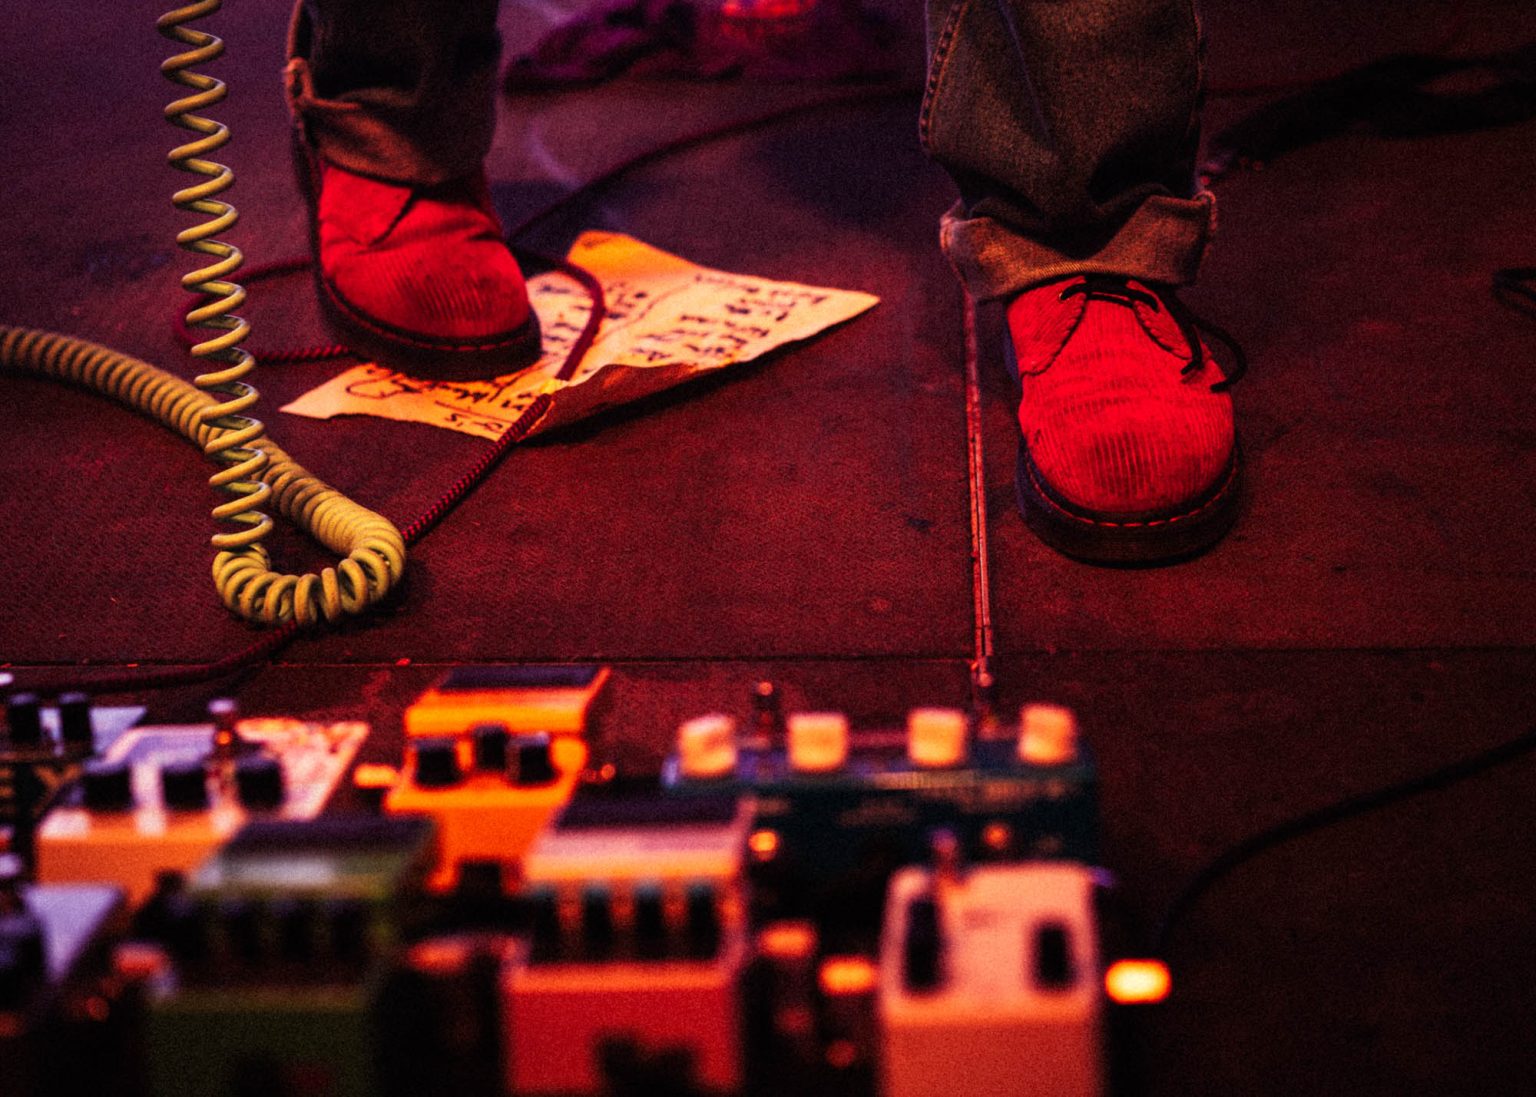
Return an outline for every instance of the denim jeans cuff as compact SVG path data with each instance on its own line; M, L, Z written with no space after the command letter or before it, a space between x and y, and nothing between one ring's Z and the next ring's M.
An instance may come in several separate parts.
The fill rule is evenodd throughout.
M1194 282L1215 226L1215 199L1208 191L1187 200L1159 194L1147 198L1114 236L1097 252L1087 255L1068 253L1041 241L1025 237L990 217L967 217L959 202L942 217L941 246L972 296L981 301L1010 297L1031 287L1077 274L1096 273L1118 274L1150 283L1185 285Z
M316 94L308 62L301 58L291 58L284 72L289 107L305 139L312 143L326 161L355 173L402 184L428 186L470 173L480 167L486 151L469 141L457 146L443 141L412 141L411 126L402 119L406 109L390 105L387 92L367 100L361 92L357 99L326 99Z
M284 84L288 105L302 138L312 144L325 161L365 176L412 186L429 186L479 170L488 151L494 127L494 98L488 81L494 80L494 64L478 85L434 90L433 95L387 88L367 88L329 99L317 93L309 59L312 31L303 3L297 2L289 24Z

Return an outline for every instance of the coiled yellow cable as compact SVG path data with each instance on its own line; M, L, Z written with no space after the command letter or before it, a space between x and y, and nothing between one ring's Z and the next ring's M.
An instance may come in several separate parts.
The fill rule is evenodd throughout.
M187 312L188 327L208 329L212 336L190 348L193 356L223 364L225 368L195 377L197 388L223 397L223 401L201 411L204 421L220 428L205 441L205 452L224 467L210 479L211 485L232 497L214 510L214 517L238 528L214 535L213 546L241 555L260 543L272 526L262 509L271 491L260 479L267 458L253 443L265 434L262 422L244 414L258 402L258 392L242 380L255 365L251 355L241 347L250 326L233 312L246 300L243 288L229 279L244 261L239 249L215 238L238 221L235 207L216 198L235 182L232 170L206 157L229 142L228 128L197 113L224 100L228 90L223 82L192 69L220 57L224 44L215 36L184 25L219 9L222 0L201 0L163 15L156 24L163 36L193 48L165 60L160 70L172 81L193 91L164 108L167 121L200 136L170 151L169 162L176 169L201 177L202 181L176 192L171 200L178 208L204 215L206 219L178 234L177 242L184 250L216 260L183 276L182 288L210 299Z
M403 575L406 548L401 533L389 520L357 503L313 476L271 440L262 437L250 445L261 452L266 467L261 474L275 510L332 552L346 555L336 567L303 576L279 576L267 569L265 549L255 545L254 555L219 552L214 565L215 582L226 605L246 619L270 624L294 618L304 625L356 613L382 598ZM83 385L158 420L203 448L223 429L208 420L218 401L187 382L141 360L85 340L37 330L0 326L0 368L36 374ZM261 574L247 577L244 570L259 566Z
M295 620L304 626L360 612L384 597L404 573L405 541L393 524L313 477L264 435L263 424L246 414L259 399L255 388L243 380L255 363L240 346L250 327L233 312L245 301L245 291L229 279L244 259L238 249L215 238L237 221L236 209L215 197L233 184L233 172L205 157L229 141L227 127L194 113L224 99L225 84L191 69L221 55L222 40L184 25L220 9L221 0L200 0L164 15L157 24L163 35L192 48L165 61L162 72L194 93L167 105L166 118L200 136L170 152L171 164L204 180L175 193L174 204L209 218L177 235L181 247L215 261L182 277L182 286L211 299L187 312L188 324L211 332L191 353L224 367L195 377L197 388L145 362L89 342L47 332L0 326L0 368L34 373L88 386L173 428L223 466L209 482L231 498L214 509L214 518L235 528L214 535L214 584L225 606L248 620L267 625ZM336 566L300 576L274 572L262 540L273 524L262 508L270 505L343 559Z

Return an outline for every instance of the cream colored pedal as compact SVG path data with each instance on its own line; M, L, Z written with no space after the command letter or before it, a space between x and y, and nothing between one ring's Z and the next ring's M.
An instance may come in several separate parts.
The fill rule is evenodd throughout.
M102 757L85 763L75 786L44 819L36 838L37 878L42 883L107 882L122 887L134 905L147 897L162 871L191 872L250 818L304 820L316 818L370 732L362 722L320 723L278 718L240 720L233 725L238 738L233 751L220 758L213 724L149 726L126 731Z
M1102 973L1093 903L1095 877L1092 869L1071 862L1040 862L974 866L954 879L917 866L899 871L890 881L881 940L879 969L880 1091L886 1097L950 1097L960 1076L967 1097L1102 1097L1105 1090Z

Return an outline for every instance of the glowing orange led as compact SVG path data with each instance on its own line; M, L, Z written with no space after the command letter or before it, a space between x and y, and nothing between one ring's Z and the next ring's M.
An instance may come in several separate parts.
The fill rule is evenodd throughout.
M748 847L752 854L760 861L765 861L774 857L778 850L780 842L779 835L774 830L762 829L753 832L748 839Z
M830 996L853 995L872 993L877 985L878 973L874 964L867 958L860 956L829 957L821 966L819 974L819 983L824 994Z
M762 954L778 959L798 959L810 956L816 949L816 935L814 927L808 922L786 921L771 924L763 929L758 937L758 949Z
M1122 960L1111 965L1105 974L1104 982L1106 993L1111 1000L1119 1004L1152 1004L1166 1000L1171 990L1171 975L1166 965L1159 961L1151 960Z
M836 1039L828 1043L825 1052L825 1058L828 1065L838 1070L847 1070L858 1063L859 1055L858 1047L852 1040L842 1039Z
M1012 841L1012 831L1006 824L994 821L986 825L981 834L981 839L986 848L994 852L1005 852L1008 848Z
M472 957L472 951L467 940L456 938L421 941L413 946L408 954L411 965L419 971L430 974L443 975L459 974L463 971Z
M353 785L360 790L387 790L393 787L399 778L399 772L394 766L364 763L357 766L353 775Z

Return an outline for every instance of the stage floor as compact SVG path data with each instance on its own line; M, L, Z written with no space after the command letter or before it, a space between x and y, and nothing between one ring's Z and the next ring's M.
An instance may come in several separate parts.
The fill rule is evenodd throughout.
M1133 914L1150 919L1189 873L1232 841L1294 814L1510 738L1536 724L1536 426L1536 319L1497 305L1489 290L1495 268L1536 263L1536 121L1477 132L1398 140L1358 128L1219 181L1220 233L1191 304L1239 336L1254 365L1235 393L1248 474L1246 509L1233 535L1197 561L1149 571L1093 568L1058 557L1028 534L1013 507L1013 395L999 357L1000 317L984 309L982 374L999 676L1006 708L1037 698L1075 705L1102 764L1105 853ZM912 704L962 702L973 634L960 293L937 247L936 223L953 186L918 150L914 98L842 107L673 157L624 179L531 240L560 250L583 228L618 229L706 265L879 294L880 306L812 343L521 448L414 553L405 593L384 615L295 645L237 686L250 713L347 713L375 721L374 759L398 750L400 708L446 666L461 662L602 661L616 665L614 724L636 761L655 759L679 718L744 702L751 682L773 676L796 705L847 709L857 722L897 721ZM1286 848L1240 871L1196 910L1173 945L1178 995L1151 1023L1144 1090L1152 1095L1514 1093L1528 1076L1536 1010L1536 881L1515 869L1536 828L1536 774L1529 760ZM54 6L19 0L0 11L11 62L0 71L0 159L7 213L0 221L0 322L62 330L192 373L169 331L181 269L162 108L172 89L155 71L168 50L147 12L112 4L67 21ZM228 654L254 638L216 603L207 577L205 464L180 440L85 393L7 376L0 402L0 667L43 684L99 668L195 662ZM587 91L504 100L490 171L497 206L509 222L623 157L685 133L826 93L826 86L623 82ZM423 426L364 419L311 422L275 410L339 369L323 362L259 372L269 432L319 476L402 523L435 498L487 443ZM286 112L280 94L284 0L239 0L211 26L228 41L226 106L242 221L231 237L255 264L304 251L304 214L288 165ZM1207 3L1211 77L1219 84L1324 71L1429 41L1454 3L1403 4L1388 26L1373 5ZM299 346L323 338L309 283L298 277L253 288L254 345ZM1460 53L1519 48L1526 3L1475 3ZM501 18L514 50L572 4L565 1ZM195 716L210 686L146 697L157 717ZM1207 128L1216 132L1263 100L1216 99ZM320 557L285 534L278 552L299 567Z

